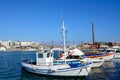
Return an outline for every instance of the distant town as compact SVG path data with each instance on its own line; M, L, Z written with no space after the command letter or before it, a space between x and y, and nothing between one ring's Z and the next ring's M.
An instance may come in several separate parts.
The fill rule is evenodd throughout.
M25 51L34 50L38 50L39 47L39 43L30 41L25 42L21 41L5 41L7 42L0 41L0 51L12 51L16 50Z
M56 46L52 44L51 45L43 44L45 45L38 43L39 42L25 41L27 42L21 41L7 41L3 42L5 41L0 41L0 51L17 51L15 50L22 51L34 51L39 50L41 46L43 47L44 46L44 48L55 48L53 47L57 48L61 48L61 46ZM109 48L115 46L119 47L120 49L120 42L95 42L94 45L97 45L95 47L98 49L104 49ZM93 44L92 43L93 42L89 42L87 43L77 44L76 47L80 49L91 49ZM70 46L66 46L69 48L74 47L74 45L68 45Z

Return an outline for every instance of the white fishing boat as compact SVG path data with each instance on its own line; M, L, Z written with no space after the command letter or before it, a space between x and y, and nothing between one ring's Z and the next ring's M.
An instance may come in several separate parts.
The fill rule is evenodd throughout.
M113 52L105 52L107 51L104 52L92 53L89 54L89 53L85 55L89 58L103 58L105 62L106 61L111 61L113 58L115 53Z
M70 52L68 54L68 58L75 59L80 59L82 61L92 61L93 63L92 67L95 68L93 67L98 67L102 66L103 62L104 64L104 59L101 57L96 57L94 56L90 57L86 57L84 53L80 50L76 48L77 49L70 50Z
M34 63L36 62L26 61L21 62L23 67L28 71L34 73L46 75L57 76L87 76L89 73L91 69L92 64L91 62L87 63L80 63L80 60L70 60L72 61L68 60L68 62L66 59L66 63L64 60L59 61L55 60L54 62L53 58L53 54L50 52L44 52L40 51L36 53L36 59L37 59L36 61L38 62Z
M44 75L53 76L87 76L91 70L92 63L91 61L83 62L82 62L78 59L70 59L58 60L54 60L53 56L54 54L49 50L45 51L47 50L43 51L45 50L40 50L42 51L38 51L36 54L36 62L28 61L22 61L21 63L24 68L28 71L32 73L40 74ZM66 54L65 39L65 32L64 23L63 21L62 29L64 44L64 51Z

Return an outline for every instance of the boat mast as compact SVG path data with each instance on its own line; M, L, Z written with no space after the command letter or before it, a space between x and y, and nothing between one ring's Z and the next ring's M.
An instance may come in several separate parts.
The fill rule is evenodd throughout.
M62 29L61 27L62 31L63 45L63 48L65 56L66 57L66 35L65 31L66 33L66 28L64 26L64 21L62 21ZM66 58L65 59L65 64L66 62Z
M92 22L92 42L94 46L94 22Z
M66 28L64 26L64 20L62 23L62 31L63 43L63 48L65 52L66 48L66 41L65 36L66 38L65 34L65 30Z

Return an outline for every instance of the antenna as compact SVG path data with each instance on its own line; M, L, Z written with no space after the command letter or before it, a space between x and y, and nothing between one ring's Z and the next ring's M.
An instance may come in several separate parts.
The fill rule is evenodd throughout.
M66 28L64 26L64 21L62 21L62 29L61 27L62 32L63 42L63 48L65 56L65 64L66 62Z
M62 32L63 44L63 48L65 52L66 50L66 30L65 32L66 28L64 26L64 21L62 21L62 26L61 30L62 28Z

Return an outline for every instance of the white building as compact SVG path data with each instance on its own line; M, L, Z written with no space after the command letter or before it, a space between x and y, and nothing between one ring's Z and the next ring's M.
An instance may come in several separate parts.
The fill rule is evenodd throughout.
M4 47L0 47L0 51L6 51L6 48Z

